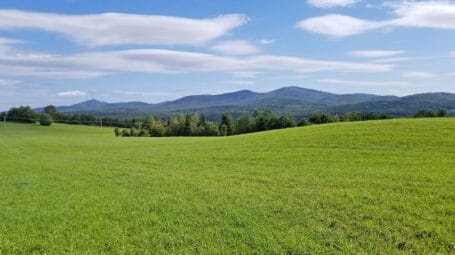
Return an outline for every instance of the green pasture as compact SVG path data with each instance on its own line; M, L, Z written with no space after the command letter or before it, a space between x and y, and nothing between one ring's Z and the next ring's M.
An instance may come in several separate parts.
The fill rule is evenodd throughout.
M7 123L6 129L0 125L0 254L401 254L455 254L455 117L429 119L407 119L329 124L227 137L115 138L113 128L104 128L55 124L49 127L35 125Z

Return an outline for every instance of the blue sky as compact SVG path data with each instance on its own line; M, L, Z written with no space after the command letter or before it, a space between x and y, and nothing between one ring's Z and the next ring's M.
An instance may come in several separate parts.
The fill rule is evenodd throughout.
M194 0L131 1L117 0L42 0L1 0L0 5L0 111L19 105L43 106L48 104L65 105L93 98L109 102L130 101L159 102L193 94L215 94L244 89L267 91L286 86L298 86L338 93L372 93L386 95L405 95L417 93L442 91L455 93L455 1L386 1L348 0L289 0L285 1L259 0L229 0L224 1Z

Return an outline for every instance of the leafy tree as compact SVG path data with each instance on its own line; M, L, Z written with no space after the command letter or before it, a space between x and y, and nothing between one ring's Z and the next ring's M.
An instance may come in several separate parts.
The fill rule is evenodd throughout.
M206 136L219 136L220 134L219 128L215 123L207 121L203 126L203 135Z
M256 128L256 119L252 116L246 115L242 115L244 116L241 116L237 123L237 132L238 134L242 134L247 133L254 132Z
M221 136L227 136L228 134L228 128L226 124L221 124L219 128L219 132Z
M289 116L281 116L278 120L278 128L286 128L295 127L297 125L293 117Z
M302 118L298 123L297 125L300 127L301 126L307 126L311 124L306 118Z
M235 128L235 123L232 117L229 113L225 113L221 116L220 129L223 125L226 126L226 132L222 132L221 128L219 132L223 135L234 135L236 127Z
M134 127L133 127L131 128L130 129L130 136L138 136L139 135L139 131Z
M114 130L115 136L117 137L121 135L122 134L119 128L117 126Z
M431 118L432 117L436 117L437 115L438 114L434 111L432 110L422 110L418 112L414 117L419 118L423 118L427 117Z
M127 137L131 136L131 134L130 129L123 129L122 132L122 136Z
M39 121L40 125L45 126L49 126L51 125L53 121L51 115L50 115L46 113L42 113L40 116L40 120Z
M440 117L447 117L448 115L447 111L445 109L441 109L440 111L439 109L437 116Z
M21 106L19 107L14 107L10 109L7 113L7 117L11 120L13 121L27 123L36 123L39 117L39 114L35 112L28 106Z
M316 124L331 123L340 121L340 117L337 115L335 115L333 116L328 113L317 113L313 115L312 115L310 119L308 120L312 123Z
M165 131L166 131L164 126L163 125L161 121L158 121L154 122L149 131L150 136L156 137L160 137L165 135Z
M189 136L197 136L198 134L197 123L199 122L199 118L198 115L187 115L185 118L185 129L184 135Z
M56 107L52 105L49 105L45 107L43 112L50 115L51 117L55 117L55 116L57 112L57 111Z
M268 110L261 113L256 113L256 131L263 131L272 129L276 128L277 124L277 120L276 119L271 111Z

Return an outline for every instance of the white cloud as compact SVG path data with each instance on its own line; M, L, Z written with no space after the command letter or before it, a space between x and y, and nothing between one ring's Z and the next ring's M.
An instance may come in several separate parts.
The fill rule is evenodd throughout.
M275 43L275 40L271 39L263 39L258 42L263 45L267 45Z
M360 1L358 0L307 0L307 3L315 7L319 8L323 8L342 7L346 7L351 6Z
M337 37L342 37L354 35L381 28L407 27L424 28L449 29L455 29L455 3L447 1L427 1L423 2L407 1L401 1L399 2L387 3L383 5L388 8L392 8L392 12L397 18L379 21L365 20L343 15L333 14L310 18L299 22L296 26L308 32L322 34Z
M455 57L455 51L451 51L450 54L450 56Z
M356 81L348 80L328 79L322 79L317 81L318 83L331 84L335 84L344 86L363 87L406 87L410 86L410 84L406 82L396 81L387 81L383 82L379 81Z
M434 77L434 74L426 72L403 72L402 75L403 77L408 78L430 78Z
M221 42L211 47L211 49L217 52L228 55L250 55L258 53L260 50L254 45L246 41L238 40L234 41L227 41Z
M13 86L20 83L22 82L17 80L12 80L0 79L0 87Z
M328 15L306 19L298 22L297 27L304 30L309 32L328 35L336 37L342 37L349 36L362 33L370 30L379 28L384 25L378 22L373 22L352 17L336 14Z
M123 91L117 90L113 92L116 94L128 96L137 97L156 97L169 96L173 94L169 92L149 92L131 91Z
M418 58L412 57L397 57L393 58L385 58L375 59L370 62L374 63L389 63L404 62L417 59Z
M18 44L26 43L24 42L26 41L14 39L8 38L0 37L0 45Z
M220 37L226 34L233 29L246 23L249 19L244 15L237 14L223 15L209 19L195 19L167 16L144 15L120 13L109 13L86 15L69 15L11 10L0 10L0 30L34 29L57 33L72 41L84 45L93 46L132 44L186 45L196 45L203 44Z
M224 82L228 84L241 85L254 85L255 83L255 81L247 80L233 80L235 81L230 81Z
M254 78L259 74L262 72L245 71L237 71L239 72L234 72L233 75L234 77L241 78Z
M280 70L293 71L297 73L304 73L324 71L347 72L375 72L390 71L392 66L385 64L364 63L335 61L325 61L295 57L274 55L232 56L222 56L204 53L157 49L140 49L109 51L94 51L69 55L57 55L35 52L26 52L11 48L6 51L0 51L0 75L41 77L50 78L92 78L115 73L167 73L224 71L231 72L259 72L263 70Z
M76 90L77 91L65 91L57 93L57 96L62 97L80 97L88 95L84 92Z
M400 55L404 53L404 51L397 51L377 50L363 50L361 51L353 51L349 52L349 55L357 57L369 58L373 58L390 57Z

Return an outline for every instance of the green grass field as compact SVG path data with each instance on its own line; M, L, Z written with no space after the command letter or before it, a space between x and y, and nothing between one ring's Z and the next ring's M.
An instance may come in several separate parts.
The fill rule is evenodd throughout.
M198 138L115 138L112 128L56 125L49 127L8 123L7 128L0 127L0 254L229 254L380 254L411 253L424 254L455 254L455 118L449 119L409 119L332 124L273 131L230 137Z

